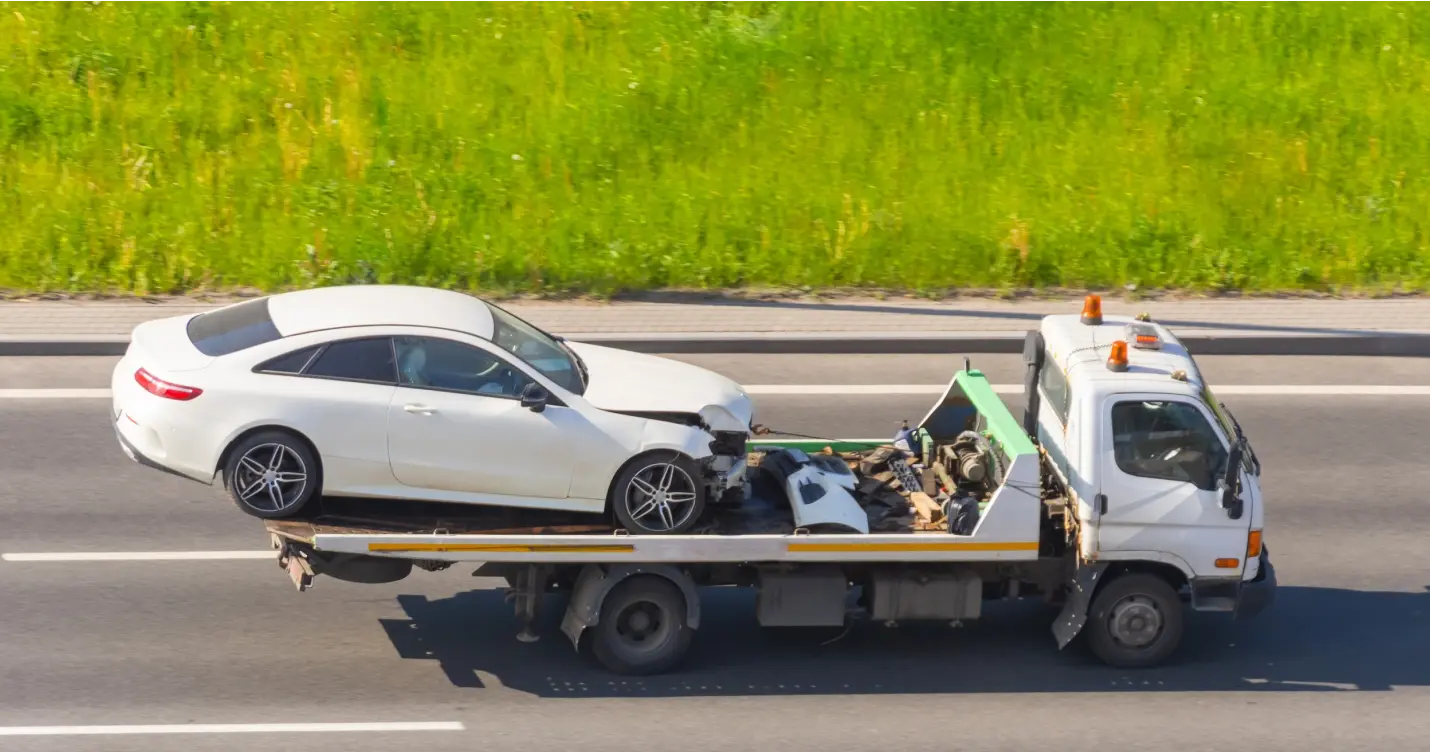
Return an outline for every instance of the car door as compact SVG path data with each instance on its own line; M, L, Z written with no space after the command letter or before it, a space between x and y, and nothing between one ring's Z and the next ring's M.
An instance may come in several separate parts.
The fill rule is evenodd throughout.
M1240 576L1249 528L1249 514L1234 520L1221 505L1220 480L1231 452L1227 438L1220 433L1206 407L1194 399L1165 395L1113 394L1102 400L1098 466L1101 480L1099 485L1098 550L1105 554L1144 552L1172 554L1184 560L1198 576ZM1217 567L1217 560L1236 559L1236 567Z
M575 461L571 449L572 410L552 403L539 413L520 405L520 393L534 379L521 369L492 351L451 339L428 336L396 336L395 340L400 380L389 409L388 450L393 475L405 486L441 491L564 500L569 494Z

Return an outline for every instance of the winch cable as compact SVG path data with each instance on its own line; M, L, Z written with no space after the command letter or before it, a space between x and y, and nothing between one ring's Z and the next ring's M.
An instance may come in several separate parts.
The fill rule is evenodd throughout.
M795 432L773 429L761 426L764 430L756 435L766 435L775 434L836 444L857 446L875 449L893 445L892 441L876 443L831 439L824 437L807 435Z

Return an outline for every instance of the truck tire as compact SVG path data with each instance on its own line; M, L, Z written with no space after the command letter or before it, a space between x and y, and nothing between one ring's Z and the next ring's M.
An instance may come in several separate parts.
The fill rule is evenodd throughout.
M599 621L594 630L592 649L595 657L607 669L622 675L653 675L669 670L681 661L688 650L693 634L687 623L687 604L679 588L664 577L653 575L633 575L615 586L606 596L602 604Z
M1179 646L1183 633L1183 607L1176 591L1161 577L1144 573L1132 573L1123 575L1105 584L1092 603L1087 624L1089 644L1094 653L1106 664L1118 668L1143 668L1155 666L1166 660Z

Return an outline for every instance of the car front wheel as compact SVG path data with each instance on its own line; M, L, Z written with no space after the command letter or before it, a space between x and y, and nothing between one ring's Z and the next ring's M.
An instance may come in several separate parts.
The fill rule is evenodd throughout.
M694 462L672 451L647 455L628 465L618 478L613 490L613 510L619 524L633 534L678 534L688 531L698 522L705 508L705 488Z
M318 463L306 444L290 434L279 431L264 431L248 437L237 444L230 453L224 469L224 479L227 492L240 509L256 518L271 519L291 517L302 511L319 491Z

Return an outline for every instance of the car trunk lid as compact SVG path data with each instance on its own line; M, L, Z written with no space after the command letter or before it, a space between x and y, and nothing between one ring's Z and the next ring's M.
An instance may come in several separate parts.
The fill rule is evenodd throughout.
M149 321L140 324L132 331L130 344L125 357L137 367L142 367L157 375L199 370L211 364L214 358L201 352L189 337L188 324L195 316L185 315Z

